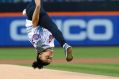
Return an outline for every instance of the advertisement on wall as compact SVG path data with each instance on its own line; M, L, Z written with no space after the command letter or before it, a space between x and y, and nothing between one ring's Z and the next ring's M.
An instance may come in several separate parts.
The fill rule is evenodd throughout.
M94 14L96 13L90 14L86 14L88 15L83 14L83 15L79 13L74 14L68 13L60 14L62 13L57 13L53 15L50 15L52 19L56 24L58 27L62 32L64 36L64 37L67 41L69 43L74 46L118 46L119 44L119 30L118 32L119 26L119 14L110 13L110 15L106 15L106 12L101 14L100 13ZM25 21L26 17L22 16L5 16L7 17L0 16L0 36L1 40L0 42L0 46L31 46L30 42L28 40L26 33L25 25ZM58 43L55 44L58 45Z

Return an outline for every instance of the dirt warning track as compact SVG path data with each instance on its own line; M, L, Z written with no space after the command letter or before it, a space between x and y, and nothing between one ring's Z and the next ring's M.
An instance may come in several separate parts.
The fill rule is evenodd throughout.
M80 59L77 58L73 59L74 60L70 63L76 63L74 64L81 63L119 63L119 58L78 58ZM35 60L0 60L0 64L30 64ZM60 63L66 63L66 60L64 59L53 59L53 63L57 63L55 64Z

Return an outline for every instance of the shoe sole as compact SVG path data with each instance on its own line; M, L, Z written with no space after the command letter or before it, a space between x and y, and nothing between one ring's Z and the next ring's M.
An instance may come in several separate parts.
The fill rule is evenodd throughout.
M69 62L73 60L72 51L72 47L69 47L67 50L67 57L66 58L67 62Z

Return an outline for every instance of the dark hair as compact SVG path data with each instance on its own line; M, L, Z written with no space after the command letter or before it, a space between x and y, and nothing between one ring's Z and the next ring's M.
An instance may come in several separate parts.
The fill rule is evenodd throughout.
M37 54L37 60L33 62L32 66L35 70L35 68L41 69L45 66L49 65L50 63L42 61L39 57L39 54Z

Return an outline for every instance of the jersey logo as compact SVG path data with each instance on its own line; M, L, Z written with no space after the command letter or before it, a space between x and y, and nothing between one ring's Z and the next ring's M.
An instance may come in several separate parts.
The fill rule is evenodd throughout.
M38 39L42 37L38 34L34 34L32 37L32 44L35 44Z
M37 40L42 37L38 34L34 34L32 38L33 40Z

